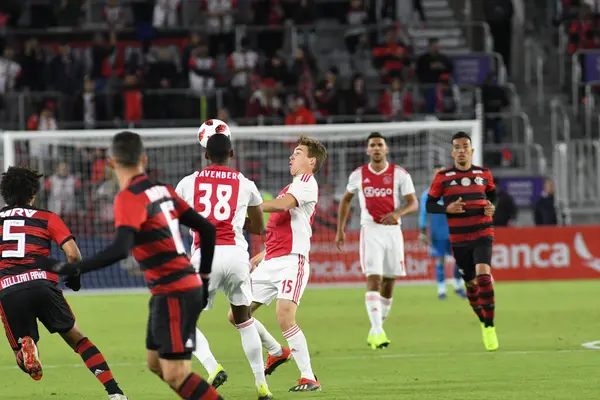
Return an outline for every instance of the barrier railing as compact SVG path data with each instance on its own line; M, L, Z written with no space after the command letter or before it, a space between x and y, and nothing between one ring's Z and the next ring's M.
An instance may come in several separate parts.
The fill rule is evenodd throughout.
M537 99L537 110L539 115L543 114L545 101L544 82L544 56L542 51L539 46L533 40L528 38L525 43L524 66L524 78L525 82L528 86L532 86L533 82L532 77L535 77L535 84Z
M560 141L569 142L571 135L571 127L569 115L565 107L558 98L552 99L550 104L551 112L551 119L550 123L551 129L551 140L552 146L556 145Z

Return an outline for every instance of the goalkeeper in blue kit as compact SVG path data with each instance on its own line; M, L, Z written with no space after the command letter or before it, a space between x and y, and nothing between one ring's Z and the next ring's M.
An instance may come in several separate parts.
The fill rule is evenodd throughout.
M446 214L434 214L428 215L426 209L426 204L429 190L425 190L420 199L419 216L419 228L420 232L419 239L425 244L430 246L430 254L435 259L436 279L438 290L438 299L443 300L447 298L446 289L445 258L452 255L452 250L449 235L449 231ZM453 270L453 284L455 293L461 297L466 299L466 293L463 287L463 281L458 267L455 263ZM437 164L434 168L434 176L443 168ZM426 233L429 225L429 235ZM444 200L440 198L440 203Z

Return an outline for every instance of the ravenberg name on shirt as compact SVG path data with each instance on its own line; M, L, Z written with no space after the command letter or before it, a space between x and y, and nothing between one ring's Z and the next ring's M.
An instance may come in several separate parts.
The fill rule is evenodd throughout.
M208 169L209 170L204 170L199 172L199 177L218 179L236 180L239 179L239 173L235 171L223 171Z

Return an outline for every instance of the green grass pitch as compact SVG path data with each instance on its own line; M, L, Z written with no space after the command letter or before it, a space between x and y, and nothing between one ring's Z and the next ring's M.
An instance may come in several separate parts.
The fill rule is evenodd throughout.
M581 347L584 342L600 341L600 280L579 282L501 283L496 284L497 326L501 349L495 353L486 353L481 342L479 326L466 301L453 296L443 302L437 300L434 286L397 286L391 316L384 326L393 344L385 350L371 351L366 345L368 326L364 303L364 290L356 288L306 290L297 321L307 336L315 371L323 385L323 393L287 393L299 375L293 360L281 367L268 380L276 399L424 399L446 400L472 398L491 400L570 399L600 399L600 351ZM148 295L106 295L68 296L81 328L106 356L116 378L131 400L177 399L176 395L145 368L144 336L146 324ZM36 383L15 366L14 358L6 340L0 339L0 399L68 399L87 400L107 398L102 387L84 366L79 357L68 348L57 335L49 336L41 326L42 337L39 343L45 378ZM226 322L226 300L220 295L215 309L202 314L199 323L209 340L215 355L229 372L229 381L219 389L225 399L255 399L253 376L244 357L237 331ZM274 317L274 307L261 309L257 316L281 340ZM194 370L205 376L205 370L194 360Z

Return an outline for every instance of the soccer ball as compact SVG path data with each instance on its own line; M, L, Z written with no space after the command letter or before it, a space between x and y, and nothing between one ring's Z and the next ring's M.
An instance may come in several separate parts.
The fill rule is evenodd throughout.
M201 126L198 132L198 139L202 147L206 148L209 138L216 133L223 134L231 138L231 132L227 124L221 120L215 119L211 119L204 122Z

